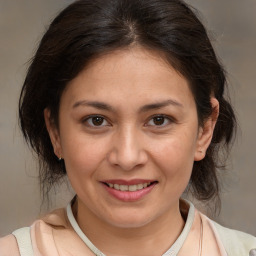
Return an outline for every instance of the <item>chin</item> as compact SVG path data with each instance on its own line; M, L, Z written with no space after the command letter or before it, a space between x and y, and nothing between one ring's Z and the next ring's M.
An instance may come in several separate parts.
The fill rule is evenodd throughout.
M114 214L110 217L112 218L107 220L107 222L113 226L120 228L139 228L145 226L149 223L154 219L152 216L147 216L144 214L140 213L135 213L115 215Z
M112 223L111 224L116 227L119 228L140 228L145 226L151 221L141 221L137 220L133 221L129 221L125 220L127 221L120 221Z

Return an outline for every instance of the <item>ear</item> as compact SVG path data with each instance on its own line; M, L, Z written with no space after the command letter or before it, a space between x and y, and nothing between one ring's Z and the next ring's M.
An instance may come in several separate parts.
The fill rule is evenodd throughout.
M209 146L211 142L214 130L217 120L219 113L219 103L217 99L212 97L211 100L212 109L212 113L208 119L204 122L203 126L199 127L196 150L195 151L194 161L199 161L201 160L205 157L206 151Z
M50 139L54 150L55 155L60 159L62 158L62 152L60 140L59 131L56 126L56 125L52 119L51 117L51 113L49 109L47 108L45 109L44 110L44 117L47 130L49 134Z

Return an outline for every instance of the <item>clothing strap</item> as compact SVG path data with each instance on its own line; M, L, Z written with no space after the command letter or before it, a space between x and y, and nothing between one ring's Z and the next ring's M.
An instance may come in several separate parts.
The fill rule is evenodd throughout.
M182 232L176 241L162 256L177 256L177 255L185 241L191 229L193 221L194 221L195 211L194 205L190 202L186 200L184 200L189 206L189 210L185 226ZM107 256L99 250L87 237L82 231L79 226L73 214L71 204L72 206L72 202L70 202L67 207L67 216L71 225L78 235L85 243L96 256Z
M213 221L212 222L227 252L227 256L252 256L256 255L254 254L256 250L256 237L250 235L242 232L226 228Z
M170 249L169 249L161 256L177 256L177 255L182 247L191 229L194 219L195 213L195 209L194 205L190 202L186 200L183 201L186 201L189 205L189 211L188 213L186 222L184 227L180 235L173 245L172 245Z
M34 255L33 252L32 244L30 234L30 227L25 227L18 229L11 233L15 236L15 237L17 241L20 253L20 256L32 256Z

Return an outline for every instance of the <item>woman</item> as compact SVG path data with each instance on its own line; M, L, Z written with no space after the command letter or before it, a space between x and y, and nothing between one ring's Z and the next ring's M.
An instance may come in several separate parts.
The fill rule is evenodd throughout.
M222 227L195 209L191 202L180 199L185 190L190 190L195 197L201 201L218 200L219 192L217 169L220 165L220 149L230 144L236 124L233 109L223 96L226 83L224 72L216 57L204 27L188 6L180 0L94 0L80 0L72 4L58 15L44 36L27 74L20 98L20 123L25 138L37 154L40 162L40 176L45 192L52 185L67 174L76 195L66 209L59 209L34 222L30 228L21 229L0 240L0 255L139 255L176 255L180 256L195 255L255 255L256 237Z

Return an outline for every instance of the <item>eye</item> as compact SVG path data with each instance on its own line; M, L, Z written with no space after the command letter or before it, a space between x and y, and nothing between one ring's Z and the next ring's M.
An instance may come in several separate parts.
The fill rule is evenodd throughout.
M83 122L84 124L85 122L87 126L94 127L100 127L109 126L109 124L103 116L95 115L94 116L90 116L84 119Z
M163 127L173 122L173 120L171 118L164 115L156 115L158 116L154 116L153 119L152 117L148 123L149 126L158 126Z

